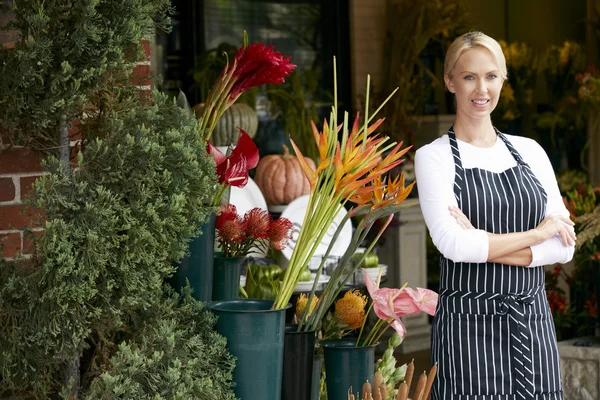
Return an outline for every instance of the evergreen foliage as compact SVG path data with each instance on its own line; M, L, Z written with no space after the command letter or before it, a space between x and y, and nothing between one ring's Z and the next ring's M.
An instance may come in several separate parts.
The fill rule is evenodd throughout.
M156 27L166 29L169 23L170 0L17 0L14 7L16 20L5 29L18 29L22 34L21 40L16 43L14 50L0 49L0 119L2 126L10 132L9 140L14 144L46 149L56 149L59 143L59 118L64 115L69 123L80 117L84 108L89 106L89 96L107 85L111 75L129 76L136 61L144 60L141 42L143 37L153 35Z
M153 105L138 101L122 115L116 112L100 113L90 116L82 126L83 133L97 138L89 140L84 152L80 153L78 167L70 174L64 173L57 158L50 158L46 166L49 173L35 183L33 205L43 210L46 218L44 233L38 239L37 268L23 269L21 263L11 263L0 269L0 346L0 373L4 379L0 386L14 390L34 393L41 398L60 389L59 374L61 367L83 352L84 388L103 371L103 384L93 384L96 391L130 382L127 371L137 364L136 359L144 359L147 382L166 379L182 385L187 381L196 382L188 389L193 391L208 378L214 384L203 389L227 393L231 366L222 341L211 331L212 323L207 316L202 324L189 324L194 306L184 303L181 310L168 313L160 296L164 279L174 271L173 264L183 256L188 239L210 210L205 204L211 196L216 181L213 162L208 157L195 120L163 95L155 93ZM189 363L200 368L208 363L211 367L187 373ZM156 388L150 384L143 389L131 386L131 393ZM112 367L119 369L116 379L110 380ZM118 349L114 364L110 356ZM117 398L144 398L134 395ZM163 377L161 367L170 372Z
M234 399L233 393L224 390L231 380L232 363L225 351L225 338L206 328L214 326L216 316L204 309L203 303L199 303L186 293L182 303L178 303L177 297L170 297L163 301L156 299L159 307L149 310L135 330L141 334L136 338L120 345L118 350L111 360L112 368L94 381L86 400L143 399L160 400L164 399L183 400L196 399L201 400ZM213 372L219 370L226 371L220 375Z

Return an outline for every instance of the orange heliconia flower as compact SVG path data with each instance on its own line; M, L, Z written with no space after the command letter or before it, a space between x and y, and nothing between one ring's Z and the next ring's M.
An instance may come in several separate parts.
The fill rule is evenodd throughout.
M374 179L371 186L372 190L357 191L357 193L348 199L352 202L359 205L369 205L376 209L391 205L399 205L408 197L415 183L415 181L405 187L405 182L404 173L402 173L393 180L388 180L386 185L383 184L383 180L381 175Z

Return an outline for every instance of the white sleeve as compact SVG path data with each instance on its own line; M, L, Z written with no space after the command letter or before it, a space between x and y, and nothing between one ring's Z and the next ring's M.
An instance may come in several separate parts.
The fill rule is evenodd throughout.
M551 164L546 153L541 146L532 140L533 145L528 147L529 151L525 151L524 159L530 166L532 170L544 188L547 194L547 202L546 217L552 215L560 215L569 216L569 212L566 208L559 190L555 175ZM533 267L568 262L572 259L574 252L574 246L563 246L559 236L557 235L545 241L531 247L532 255L532 263L528 266Z
M438 146L429 145L423 147L416 152L415 159L415 170L420 206L434 244L445 257L455 262L462 262L481 263L486 262L488 257L489 241L487 233L483 230L470 229L465 231L449 213L449 205L457 206L457 202L453 192L455 169L452 157L443 153Z

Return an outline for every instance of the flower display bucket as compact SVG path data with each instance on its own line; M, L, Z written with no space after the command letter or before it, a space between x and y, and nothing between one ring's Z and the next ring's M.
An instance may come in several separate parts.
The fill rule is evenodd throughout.
M283 379L282 394L282 400L310 400L311 396L313 363L314 359L315 337L315 331L303 332L298 332L296 324L285 327L284 352Z
M212 300L234 300L238 298L241 272L241 264L244 258L242 257L226 257L221 254L223 253L216 253L214 257L212 296Z
M215 228L216 215L212 213L209 218L201 227L202 234L192 239L189 244L189 255L184 256L175 274L171 280L172 286L178 290L186 286L186 279L189 280L191 288L193 289L192 296L197 300L207 302L212 300L214 250Z
M374 356L376 345L356 347L356 339L341 339L321 342L321 345L324 350L325 368L328 399L346 399L348 396L348 391L351 387L354 393L362 391L363 384L368 380L371 384L373 382L375 361Z
M280 400L282 383L284 345L285 325L285 315L286 309L272 310L273 300L243 299L236 300L223 300L211 302L207 306L218 318L215 330L227 339L227 347L229 351L236 359L236 365L232 375L235 385L234 392L237 398L242 399ZM289 303L286 308L292 307Z
M320 400L321 376L322 361L320 356L314 357L312 375L311 400Z

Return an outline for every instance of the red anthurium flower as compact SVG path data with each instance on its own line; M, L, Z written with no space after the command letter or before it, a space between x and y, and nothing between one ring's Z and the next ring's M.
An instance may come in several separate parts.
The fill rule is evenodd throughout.
M274 51L274 47L263 44L251 44L245 48L243 47L237 51L234 62L230 66L230 68L235 68L232 78L236 80L232 87L230 95L230 99L235 99L242 93L250 88L264 84L279 84L284 82L284 78L290 74L297 66L290 63L290 57L285 58L281 53Z
M212 155L217 166L217 173L219 177L219 183L225 183L228 185L242 188L248 183L248 170L256 167L259 160L259 154L258 149L249 135L245 131L238 127L242 134L238 141L237 145L234 149L229 157L225 156L215 147L209 142L207 144L208 153Z

